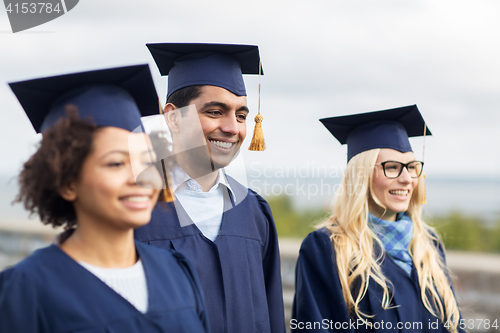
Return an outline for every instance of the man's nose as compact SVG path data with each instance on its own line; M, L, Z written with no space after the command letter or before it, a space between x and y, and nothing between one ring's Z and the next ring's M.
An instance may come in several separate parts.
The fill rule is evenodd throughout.
M233 114L228 114L228 115L222 118L221 120L221 124L220 128L222 132L228 133L233 135L237 135L239 133L239 129L238 122L235 115Z

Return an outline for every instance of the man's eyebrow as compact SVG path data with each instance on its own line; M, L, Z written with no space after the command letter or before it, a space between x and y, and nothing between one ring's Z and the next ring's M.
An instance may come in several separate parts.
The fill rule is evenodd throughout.
M213 102L208 102L204 104L202 108L204 109L212 107L218 107L222 108L226 110L230 109L228 105L224 103L215 101L211 101Z
M241 107L236 111L244 111L248 113L250 112L248 107L247 106L243 106Z
M202 109L206 109L212 107L219 107L225 110L229 110L231 108L225 103L214 101L211 102L208 102L203 105ZM246 111L248 114L249 112L249 108L246 106L242 106L236 111Z

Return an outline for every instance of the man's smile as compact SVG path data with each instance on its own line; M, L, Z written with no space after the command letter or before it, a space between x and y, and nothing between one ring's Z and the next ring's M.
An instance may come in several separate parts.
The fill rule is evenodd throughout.
M227 141L213 140L210 139L209 142L213 145L219 148L230 151L229 150L235 145L239 142L238 141L234 142Z

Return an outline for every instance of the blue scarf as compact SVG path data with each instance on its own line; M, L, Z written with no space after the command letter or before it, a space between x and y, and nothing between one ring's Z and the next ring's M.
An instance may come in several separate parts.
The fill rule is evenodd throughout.
M379 238L384 246L385 251L393 258L395 263L400 266L410 277L413 263L408 248L413 235L413 224L408 214L406 212L402 213L398 213L396 221L394 222L383 220L378 218L371 213L369 213L368 224L370 228Z

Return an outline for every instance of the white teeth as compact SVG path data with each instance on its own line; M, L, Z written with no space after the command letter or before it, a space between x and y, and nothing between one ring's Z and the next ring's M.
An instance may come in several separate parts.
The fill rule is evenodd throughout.
M233 143L227 142L215 141L211 140L210 142L215 145L222 148L226 148L226 149L230 148L235 144Z
M410 190L393 190L388 192L392 193L391 194L399 196L404 196L408 195L409 191Z
M149 197L147 196L129 196L124 199L125 201L138 202L145 202L149 200Z

